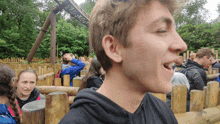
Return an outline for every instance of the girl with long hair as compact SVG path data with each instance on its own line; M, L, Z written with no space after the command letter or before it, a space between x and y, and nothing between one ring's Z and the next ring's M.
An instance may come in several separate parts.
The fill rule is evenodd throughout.
M12 76L14 72L13 71L10 67L4 65L0 65L0 121L1 123L14 124L19 124L21 123L21 119L19 113L18 107L16 103L15 88ZM6 104L8 104L8 102L11 109L15 114L15 117L12 116L9 111Z
M103 76L105 72L101 66L97 59L93 59L91 63L90 68L87 74L82 78L81 85L79 89L79 91L83 89L84 88L96 87L99 88L102 84L104 79L101 77Z

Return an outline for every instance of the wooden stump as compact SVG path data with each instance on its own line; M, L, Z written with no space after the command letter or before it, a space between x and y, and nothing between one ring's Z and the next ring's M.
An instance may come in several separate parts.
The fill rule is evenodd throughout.
M36 100L38 101L33 101L28 103L23 106L21 110L22 110L22 123L25 124L44 124L45 122L45 100Z
M80 87L81 85L81 83L82 77L76 77L74 78L73 79L73 87Z
M48 94L46 97L45 115L45 124L58 124L59 122L69 110L69 100L67 94L64 92L55 92Z

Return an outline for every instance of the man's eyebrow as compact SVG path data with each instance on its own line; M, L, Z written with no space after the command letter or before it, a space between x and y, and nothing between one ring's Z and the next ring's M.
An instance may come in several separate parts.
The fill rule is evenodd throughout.
M166 17L160 17L160 18L152 22L150 25L151 26L156 24L165 22L166 24L170 26L170 24L171 26L173 22L170 18Z

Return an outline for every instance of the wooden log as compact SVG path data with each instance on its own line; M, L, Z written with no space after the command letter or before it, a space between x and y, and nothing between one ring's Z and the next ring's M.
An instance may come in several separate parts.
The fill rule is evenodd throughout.
M205 108L213 107L217 105L218 100L219 86L219 82L215 81L210 81L209 83L208 81L207 88L207 93L205 105Z
M24 105L21 110L22 110L22 123L25 124L44 124L45 122L45 101L44 99L42 100L38 100L30 102Z
M74 78L73 79L73 87L80 87L81 85L81 83L82 77L76 77Z
M54 66L55 62L56 57L55 59L56 55L56 14L53 13L55 12L51 12L51 20L50 18L51 22L51 42L50 47L51 45L50 56L50 61Z
M220 76L219 75L218 73L214 74L208 74L207 76L207 80L211 80L216 79Z
M166 101L166 94L158 93L153 93L151 94L158 98L164 101L165 103Z
M191 90L190 95L190 111L194 111L203 110L204 104L204 91L198 90Z
M69 104L73 104L75 96L69 96Z
M218 50L216 50L216 59L218 59Z
M70 75L64 75L63 78L63 86L69 87L70 85Z
M173 86L171 94L171 109L173 110L174 114L181 113L185 113L186 111L187 93L187 89L186 85L181 84L177 84Z
M45 74L37 77L40 78L45 78L50 75L51 76L55 75L54 74L54 72L50 72L52 73Z
M55 78L55 86L61 86L61 78Z
M76 87L71 87L57 86L36 86L36 87L40 92L44 94L48 94L52 92L65 92L68 94L66 95L71 95L76 96L78 92L78 89L80 88Z
M203 111L195 112L189 112L185 113L175 114L175 116L179 124L210 124L220 121L220 106L216 106L216 107L207 108L202 110Z
M48 94L46 97L45 114L45 119L46 117L45 122L47 124L58 124L59 122L69 110L69 100L67 94L64 92L55 92Z

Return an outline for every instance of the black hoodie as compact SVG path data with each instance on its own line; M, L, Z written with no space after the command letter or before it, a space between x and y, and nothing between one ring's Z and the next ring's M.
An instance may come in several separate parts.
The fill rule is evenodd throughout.
M60 124L177 124L177 121L171 109L161 100L155 97L151 94L150 93L146 93L140 105L134 114L131 113L125 110L115 103L103 95L96 92L97 88L92 88L88 89L84 89L79 92L75 98L70 110L62 119L59 123Z
M16 97L19 104L19 107L22 108L24 104L25 106L26 103L30 103L29 102L37 100L40 95L40 91L36 88L34 88L34 89L31 93L28 99L26 100L22 100L18 97Z

